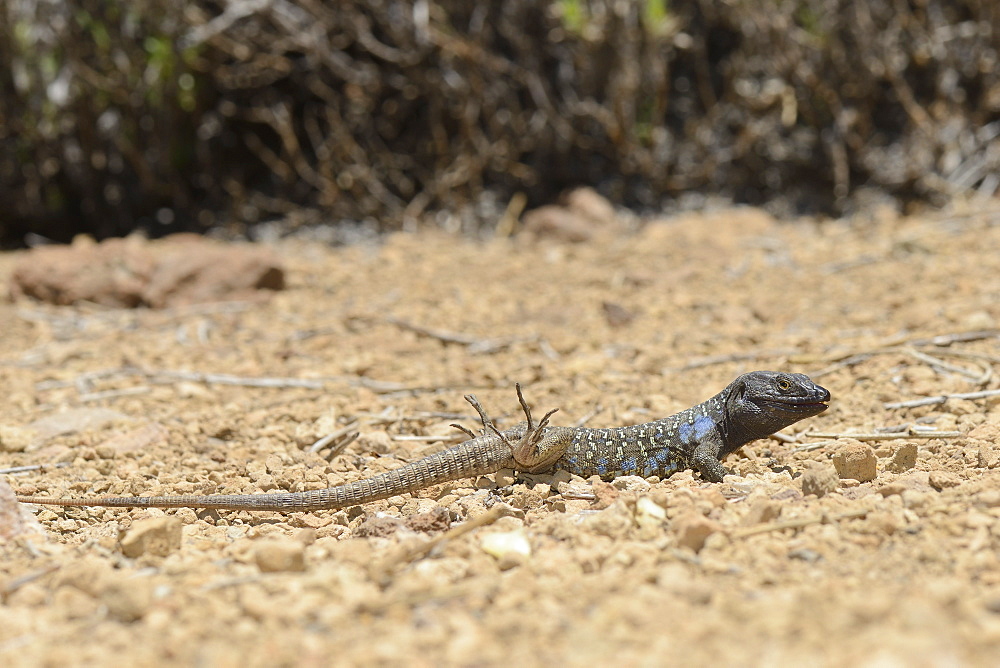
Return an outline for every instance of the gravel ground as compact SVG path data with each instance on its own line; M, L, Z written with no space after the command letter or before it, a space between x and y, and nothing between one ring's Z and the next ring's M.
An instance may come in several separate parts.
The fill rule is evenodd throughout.
M507 426L519 418L513 385L518 380L536 411L559 407L554 423L610 426L647 421L706 399L743 371L759 368L806 372L833 392L831 410L787 429L788 438L757 441L725 462L738 474L713 485L686 471L665 480L628 477L614 482L502 473L338 511L287 514L219 511L34 507L34 517L1 502L10 536L0 547L0 662L7 666L152 665L269 666L294 665L616 665L919 666L996 665L1000 644L1000 216L996 208L910 218L874 215L853 221L777 221L754 209L672 218L574 243L522 237L478 243L437 233L397 234L372 245L332 248L299 240L272 244L286 271L287 288L266 301L146 310L1 302L0 468L48 464L45 469L1 476L18 492L64 495L262 492L322 488L395 467L453 443L452 421L477 426L463 395L472 391ZM987 395L905 408L890 403L972 391ZM20 253L0 255L0 279L7 280ZM311 445L330 433L329 445L311 453ZM176 371L227 375L212 379Z

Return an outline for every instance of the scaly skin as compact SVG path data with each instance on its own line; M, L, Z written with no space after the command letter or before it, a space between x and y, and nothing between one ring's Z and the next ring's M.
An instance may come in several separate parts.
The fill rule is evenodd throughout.
M536 473L564 470L585 477L596 475L608 480L620 475L665 476L686 468L696 469L707 481L720 482L728 472L720 460L740 447L825 410L831 394L802 374L757 371L741 375L715 397L680 413L640 425L601 429L547 426L553 410L536 425L518 387L518 396L528 421L499 432L473 395L465 396L482 417L483 433L451 448L370 478L321 490L274 494L146 497L55 498L32 496L17 496L24 503L70 506L193 508L265 511L305 511L335 509L371 502L448 481L493 473L504 468Z

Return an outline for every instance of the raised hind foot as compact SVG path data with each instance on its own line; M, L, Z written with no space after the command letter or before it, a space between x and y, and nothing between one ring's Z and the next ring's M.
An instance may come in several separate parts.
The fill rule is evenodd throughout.
M574 429L566 427L548 427L549 418L559 409L550 410L536 425L533 421L530 409L523 397L520 384L516 382L515 386L519 402L526 418L524 434L516 441L512 441L507 434L499 430L475 396L470 394L464 397L476 410L480 416L483 427L483 433L492 433L511 449L511 455L516 465L517 470L530 473L544 472L562 457L572 440ZM472 432L458 425L453 425L473 437Z

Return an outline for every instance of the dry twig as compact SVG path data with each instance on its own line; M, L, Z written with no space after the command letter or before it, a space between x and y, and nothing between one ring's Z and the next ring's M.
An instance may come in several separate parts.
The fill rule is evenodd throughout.
M385 320L390 323L406 330L444 342L468 346L469 352L473 354L488 354L501 351L515 344L536 341L540 338L536 335L509 337L481 338L450 331L434 329L414 324L404 320L391 317Z
M807 432L802 435L813 438L834 439L848 438L860 441L874 441L908 439L960 438L965 436L963 432L955 431L911 430L904 432L880 432L858 433L847 432L839 433L813 433Z
M869 510L857 510L835 515L823 514L816 516L797 518L762 524L755 526L731 531L730 536L734 538L743 538L757 534L788 529L797 529L816 524L823 524L836 523L845 520L863 518L868 514Z
M50 468L63 468L69 466L70 462L60 462L53 464L39 464L10 467L4 469L0 469L0 475L5 474L14 474L18 473L49 469Z
M905 408L941 404L952 399L978 399L996 396L1000 396L1000 389L963 393L955 393L899 402L889 402L882 405L887 409Z

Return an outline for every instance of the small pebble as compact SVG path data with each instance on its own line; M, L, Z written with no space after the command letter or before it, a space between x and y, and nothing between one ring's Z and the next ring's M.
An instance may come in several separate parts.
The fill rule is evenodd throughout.
M961 484L961 479L953 473L945 471L931 471L929 477L929 485L939 491L946 488L955 487Z
M480 537L480 543L483 550L498 560L498 564L501 569L505 570L522 563L531 555L531 546L526 534L522 529L512 531L487 533Z
M131 558L136 558L143 555L166 556L178 549L181 545L182 531L182 521L175 516L164 516L162 517L148 518L137 521L128 529L120 539L121 550L124 555Z
M621 491L630 492L645 493L651 488L651 484L644 478L637 476L621 476L614 479L611 483L617 490Z
M451 517L449 511L444 506L436 506L428 511L411 515L405 518L404 523L408 528L414 531L425 532L429 533L447 530L451 525Z
M9 425L0 425L0 452L24 452L36 437L37 439L37 431L27 428Z
M815 550L808 548L797 548L799 549L794 549L788 552L788 556L789 558L801 560L807 562L816 562L822 559L822 555Z
M101 594L101 601L107 606L109 614L116 619L123 622L132 622L140 619L146 615L152 603L152 585L147 579L137 578L120 578L108 584Z
M772 521L778 518L781 512L781 505L769 499L764 498L755 500L751 503L747 514L744 521L744 525L748 526L752 526Z
M636 504L636 512L638 516L652 520L661 521L666 519L666 509L647 496L642 496L637 499Z
M861 482L869 482L875 479L877 475L877 458L872 448L865 443L854 440L850 440L833 455L833 462L840 478L848 478L857 480Z
M811 494L818 497L822 497L829 493L838 489L839 483L839 478L836 470L828 466L817 463L815 463L804 472L801 478L803 493L807 495Z
M916 465L918 453L918 446L914 443L904 443L899 446L891 455L885 466L885 470L896 473L902 473L911 469Z
M988 469L1000 468L1000 449L996 448L989 444L983 444L978 448L977 455L977 466L981 468L990 468Z
M513 485L515 479L513 470L509 469L502 469L495 474L494 478L496 486L501 488Z
M708 537L720 530L720 526L715 522L698 513L688 513L680 516L672 522L672 527L677 537L678 544L697 553L703 548Z
M283 538L261 540L254 550L254 559L261 572L286 572L290 571L297 572L305 570L304 545L299 541Z

